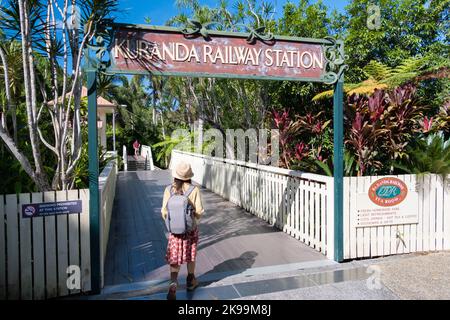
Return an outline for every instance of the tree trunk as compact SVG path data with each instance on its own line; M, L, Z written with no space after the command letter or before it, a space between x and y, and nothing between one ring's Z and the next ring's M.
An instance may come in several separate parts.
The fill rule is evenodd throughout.
M50 186L46 174L43 170L42 161L39 146L39 141L37 135L37 127L36 122L37 118L36 105L36 87L35 80L33 52L32 51L30 39L30 28L29 21L28 2L23 0L19 0L19 7L22 47L22 54L24 74L24 82L26 101L26 105L28 121L28 125L30 140L35 168L34 174L30 177L37 182L36 183L40 191L50 190Z
M161 120L161 124L162 130L163 140L167 139L166 138L165 131L165 127L163 117L162 111L160 114Z
M11 108L11 101L10 88L9 73L7 59L6 55L2 48L0 46L0 57L3 65L4 73L5 90L6 98L6 106L4 106L3 115L1 119L1 124L2 128L6 131L8 131L7 122L7 115L9 110L10 112Z
M16 111L17 109L15 105L11 105L11 113L13 128L13 136L14 142L17 146L18 144L18 135L17 120L17 116Z

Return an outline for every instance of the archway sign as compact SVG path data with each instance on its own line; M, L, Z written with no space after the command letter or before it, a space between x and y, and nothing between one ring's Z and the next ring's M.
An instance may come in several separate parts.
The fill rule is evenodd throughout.
M98 191L98 167L96 113L96 79L98 71L110 74L151 74L164 76L213 77L242 79L283 80L326 83L334 86L333 112L334 126L334 260L343 261L343 75L345 68L343 42L330 37L319 39L274 36L263 27L255 29L242 25L235 27L249 31L245 33L210 30L209 28L217 23L202 24L194 20L189 20L185 27L179 28L111 23L96 26L96 37L89 43L86 55L86 70L88 81L88 106L90 202L92 289L98 292L101 287L99 198Z

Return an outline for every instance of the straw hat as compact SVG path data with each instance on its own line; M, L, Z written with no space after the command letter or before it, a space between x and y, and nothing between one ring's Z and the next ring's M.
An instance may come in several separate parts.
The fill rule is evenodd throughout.
M184 181L191 179L194 175L191 168L190 164L189 164L185 162L179 162L176 167L172 172L173 177Z

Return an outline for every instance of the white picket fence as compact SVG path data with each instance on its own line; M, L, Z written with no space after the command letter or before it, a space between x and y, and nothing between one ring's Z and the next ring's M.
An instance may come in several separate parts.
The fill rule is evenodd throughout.
M81 292L88 292L91 288L90 241L89 228L89 189L58 191L14 195L0 195L0 299L42 299L78 293L80 290L69 290L66 283L69 276L66 269L71 265L80 266L81 273ZM22 204L51 202L82 199L82 213L30 218L22 218Z
M268 222L333 259L334 229L334 211L333 178L329 177L226 159L210 157L192 153L173 150L170 167L172 168L181 160L190 163L195 175L193 180ZM344 177L344 214L343 218L344 236L344 259L366 258L416 252L426 252L444 250L450 250L450 176L445 182L441 175L430 174L428 175L400 175L394 176L406 182L409 190L418 191L418 223L365 227L358 227L357 194L367 194L370 184L384 176L360 177Z
M228 159L209 157L203 155L174 150L172 154L170 166L172 169L181 159L191 164L194 174L193 180L264 220L329 257L333 259L334 229L333 210L334 206L333 189L333 178L325 176L300 172Z
M128 158L127 149L125 145L123 145L122 152L122 156L124 167L124 171L127 171L128 163Z
M427 175L400 175L396 176L405 182L410 190L416 190L418 194L418 223L397 225L369 227L357 227L357 195L367 193L372 182L384 177L380 176L364 177L345 177L344 182L344 258L348 259L374 257L415 252L426 252L450 249L450 195L448 181L444 183L442 176L433 174Z
M141 156L145 158L145 169L148 170L155 170L155 167L153 161L152 152L151 147L146 145L142 145L141 148L140 152Z
M58 191L18 194L0 195L0 299L11 299L38 300L89 292L91 288L90 224L89 205L89 188L78 190ZM117 168L115 162L111 160L102 172L99 178L101 238L102 264L105 256L116 183ZM22 218L22 204L59 202L69 200L82 200L82 213L28 218ZM71 274L67 272L69 266L78 266L80 270L80 290L68 290L67 281Z
M104 278L103 274L104 270L104 263L106 256L112 212L115 195L117 176L117 169L116 160L111 160L107 165L102 171L99 177L100 212L101 216L100 222L101 238L100 236L101 245L100 243L101 251L101 286L103 287L104 282Z

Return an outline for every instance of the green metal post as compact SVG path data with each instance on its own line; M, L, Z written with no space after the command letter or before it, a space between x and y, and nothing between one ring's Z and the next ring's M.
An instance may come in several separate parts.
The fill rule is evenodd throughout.
M91 287L92 293L96 294L100 293L101 288L100 243L100 225L99 202L99 191L98 178L99 174L98 151L97 118L97 73L95 69L88 69L87 72L88 98L88 145L89 167L89 187L90 201L89 205L90 221L90 245L91 267Z
M343 155L344 151L343 120L343 75L335 85L333 101L334 123L334 260L338 262L343 261L343 183L343 172L344 162Z

